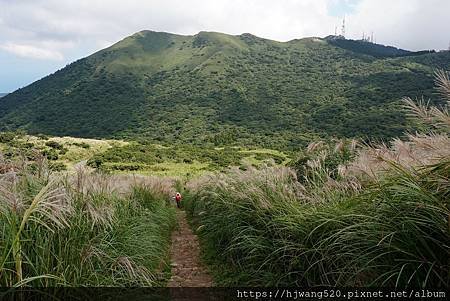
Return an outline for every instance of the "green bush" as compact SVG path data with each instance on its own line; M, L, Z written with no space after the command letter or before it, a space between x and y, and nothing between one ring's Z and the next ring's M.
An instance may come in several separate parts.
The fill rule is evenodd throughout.
M67 170L67 166L62 162L53 162L49 164L49 169L52 171L63 171Z
M46 149L42 151L42 154L49 160L58 160L59 156L58 152L54 149L53 148L51 149Z
M55 141L48 141L44 144L47 146L57 150L62 150L64 146L59 143Z
M100 168L102 166L103 162L102 158L99 157L101 156L94 156L94 158L89 159L87 163L87 165L93 168Z
M141 165L137 164L119 163L115 164L112 164L107 166L107 168L111 170L130 171L136 171L141 169L142 167ZM104 164L103 166L105 166Z
M68 149L64 147L59 150L59 155L63 155L67 153L68 151Z
M17 135L13 132L0 132L0 142L3 143L8 143L12 141L13 141L16 136Z
M75 142L76 143L72 143L72 145L77 146L81 148L88 149L90 148L90 145L87 143L83 142L79 143Z

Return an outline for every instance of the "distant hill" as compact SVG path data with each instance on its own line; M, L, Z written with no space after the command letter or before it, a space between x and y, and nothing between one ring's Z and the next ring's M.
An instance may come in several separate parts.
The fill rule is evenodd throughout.
M378 44L363 40L353 40L341 38L340 36L329 36L325 38L327 42L335 46L357 53L365 54L379 58L397 57L416 56L426 54L431 54L436 52L433 50L415 51L415 52L397 48L395 47Z
M142 31L88 57L75 62L49 76L4 97L0 102L0 130L22 128L32 133L43 133L61 136L132 138L161 143L230 144L261 145L274 148L296 148L318 137L357 137L381 139L401 135L408 125L404 115L400 110L400 99L404 96L414 97L424 95L433 99L433 71L437 68L450 69L450 53L415 53L371 43L363 44L354 41L311 38L280 42L265 39L249 34L235 36L212 32L201 32L192 37L152 31Z
M8 93L0 93L0 97L6 96Z

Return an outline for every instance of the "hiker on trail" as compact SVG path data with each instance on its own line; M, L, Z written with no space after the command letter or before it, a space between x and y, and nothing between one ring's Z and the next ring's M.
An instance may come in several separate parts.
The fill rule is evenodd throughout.
M180 203L182 199L182 197L180 193L178 191L175 196L175 200L178 208L180 208Z

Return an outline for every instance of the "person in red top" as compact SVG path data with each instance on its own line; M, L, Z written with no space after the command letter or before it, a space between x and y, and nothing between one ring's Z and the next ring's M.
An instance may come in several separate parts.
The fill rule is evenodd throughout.
M180 208L180 203L182 199L182 197L180 193L178 192L177 191L175 198L176 203L178 208Z

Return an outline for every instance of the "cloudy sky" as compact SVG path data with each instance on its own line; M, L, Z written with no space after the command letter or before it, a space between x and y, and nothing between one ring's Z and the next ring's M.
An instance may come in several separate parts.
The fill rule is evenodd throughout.
M239 34L247 32L263 37L281 41L310 36L324 36L333 34L336 26L340 27L344 14L346 18L347 38L361 38L363 32L369 33L373 31L377 42L411 50L428 49L448 49L450 40L450 25L448 21L450 9L450 0L185 0L0 0L0 92L11 92L63 67L73 61L108 46L129 35L141 30L146 29L184 34L193 34L203 30Z

